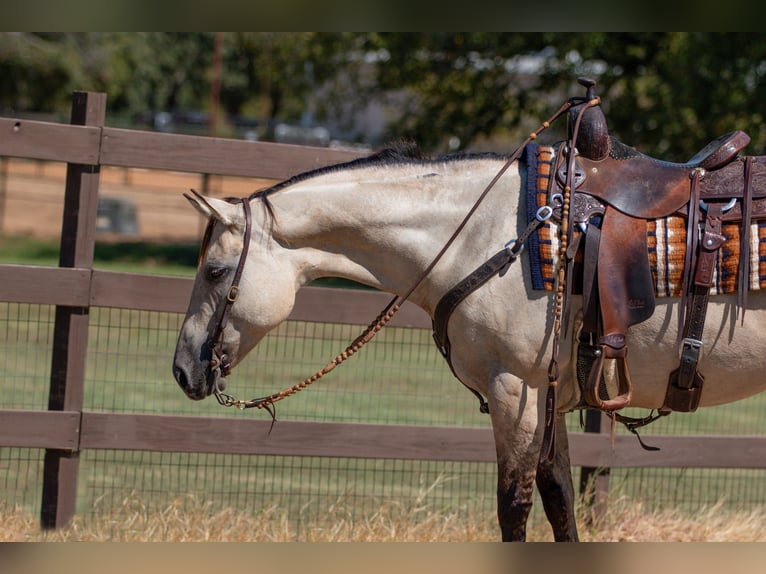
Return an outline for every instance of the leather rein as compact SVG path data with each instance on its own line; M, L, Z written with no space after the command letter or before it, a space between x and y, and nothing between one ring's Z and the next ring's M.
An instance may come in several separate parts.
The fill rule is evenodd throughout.
M411 288L402 295L396 295L358 337L323 367L301 382L269 395L245 400L239 399L222 391L226 384L221 384L232 371L231 361L224 350L224 334L231 308L238 298L240 290L239 285L247 257L252 227L251 209L248 198L234 199L232 203L241 202L245 216L244 245L232 281L222 305L216 325L207 341L212 354L209 369L210 373L217 371L213 391L219 403L223 406L242 409L257 408L266 410L276 421L275 403L304 389L321 378L354 354L370 341L391 319L401 306L422 283L460 234L489 192L509 168L520 156L527 144L534 140L558 118L574 106L581 105L578 121L585 109L600 104L600 98L588 99L574 96L566 102L546 121L536 130L530 133L524 141L507 160L485 189L437 255L413 284ZM476 288L513 263L521 252L529 236L547 221L551 214L541 211L518 238L507 243L504 249L483 266L485 270ZM546 413L546 444L551 444L555 425L555 388L557 384L558 368L556 356L558 352L558 330L560 326L561 300L556 305L557 318L554 349L549 370L549 382ZM461 296L450 295L454 288L440 305L449 307L450 314L468 293ZM449 343L442 344L437 338L437 344L449 363ZM579 125L577 120L573 135L569 139L569 149L573 151ZM482 412L488 412L487 404L478 392L469 388L480 399ZM544 448L544 455L550 456L550 450ZM446 320L444 320L444 331L446 334ZM470 275L465 281L473 281ZM205 240L201 248L205 249Z

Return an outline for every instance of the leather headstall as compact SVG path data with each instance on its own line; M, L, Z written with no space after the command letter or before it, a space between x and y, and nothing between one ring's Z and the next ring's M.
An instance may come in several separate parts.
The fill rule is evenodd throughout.
M210 373L220 368L220 375L226 378L231 372L231 362L224 350L224 331L227 325L231 308L238 298L240 290L239 284L247 258L252 228L252 219L250 205L248 199L242 199L242 204L245 217L245 226L243 238L243 247L232 280L220 309L220 314L213 330L207 342L212 354L209 366Z

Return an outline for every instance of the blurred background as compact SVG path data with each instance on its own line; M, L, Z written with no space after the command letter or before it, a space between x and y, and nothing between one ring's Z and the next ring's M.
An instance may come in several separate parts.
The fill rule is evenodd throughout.
M0 32L0 114L7 116L33 115L54 120L66 119L72 90L100 91L108 93L107 125L321 145L380 146L394 139L411 138L427 153L481 149L505 151L563 99L580 91L574 80L581 75L596 77L611 130L625 142L670 160L683 161L718 134L741 128L751 135L755 149L764 148L763 108L766 66L766 35L749 33L530 33L394 33L154 32L20 33Z
M584 92L576 82L578 75L596 78L611 134L644 152L671 161L685 161L714 137L740 128L753 138L747 153L756 154L766 147L763 105L766 88L766 35L749 33L611 33L513 32L509 33L195 32L0 32L0 116L68 123L73 90L106 92L107 100L106 126L371 151L398 140L413 140L425 155L468 151L509 153L567 98ZM212 195L244 195L274 182L104 168L99 220L100 244L130 241L123 254L143 263L163 256L136 242L182 246L172 254L186 268L193 267L201 223L180 196L190 186ZM39 245L15 258L8 237L59 238L61 186L65 165L0 158L0 244L5 262L28 261L34 255L56 257L56 245ZM563 137L564 122L544 135L551 142ZM104 247L97 247L96 260L105 259Z

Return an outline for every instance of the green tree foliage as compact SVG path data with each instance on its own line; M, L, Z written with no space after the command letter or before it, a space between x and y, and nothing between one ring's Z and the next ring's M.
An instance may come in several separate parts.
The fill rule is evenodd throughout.
M29 110L50 112L59 110L62 99L71 89L71 80L75 72L76 65L70 51L58 41L49 40L40 36L22 32L9 33L0 33L0 109L11 111L25 111Z
M426 151L474 148L505 149L522 138L567 97L584 93L574 80L581 75L596 77L611 133L642 151L682 162L715 136L739 128L751 134L753 151L766 148L763 106L766 83L766 37L762 34L726 33L223 33L220 104L226 114L252 116L268 122L313 119L318 122L351 122L356 111L377 103L389 119L385 139L412 138ZM107 91L109 113L132 117L142 112L183 108L204 110L210 107L215 33L0 33L0 110L66 113L72 89Z
M72 90L107 91L110 112L136 112L185 106L198 107L209 94L209 71L211 58L212 34L208 33L153 33L0 33L0 70L3 80L0 90L0 107L22 111L63 112L68 110Z
M390 33L386 34L370 34L366 39L367 48L385 53L387 59L377 68L377 87L392 91L406 89L409 97L402 98L402 113L391 126L391 132L413 139L426 148L439 148L448 137L454 142L451 147L466 147L479 137L490 137L493 133L518 127L525 116L542 112L541 101L534 99L543 86L551 86L548 76L542 74L534 76L522 71L522 58L532 55L538 56L544 64L545 56L541 54L548 44L544 34L448 33L423 34Z
M294 120L300 118L306 107L305 102L313 90L339 73L338 56L352 47L354 34L309 33L236 32L226 34L224 46L225 61L221 100L226 110L231 114L254 113L262 117Z
M745 130L752 138L751 149L762 154L766 144L764 113L766 89L766 35L750 33L695 33L661 33L585 34L562 36L559 48L576 50L582 62L598 58L609 65L599 77L600 90L611 131L624 141L656 155L684 162L708 141L719 135L737 129Z

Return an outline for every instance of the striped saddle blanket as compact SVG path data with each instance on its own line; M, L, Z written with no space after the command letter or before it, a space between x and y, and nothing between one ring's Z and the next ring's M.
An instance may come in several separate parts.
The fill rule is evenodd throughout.
M647 233L648 255L656 297L676 297L681 295L683 270L686 247L686 220L681 215L647 221ZM527 166L526 199L527 221L533 221L538 208L548 204L549 183L553 167L554 154L552 147L529 144L525 151L524 160ZM554 258L558 243L558 225L547 221L529 241L528 248L530 256L532 285L535 290L553 291L555 286ZM737 293L737 274L740 250L740 223L723 223L722 234L727 238L718 253L711 294ZM766 221L756 221L751 225L751 255L749 279L749 290L758 290L766 287Z

